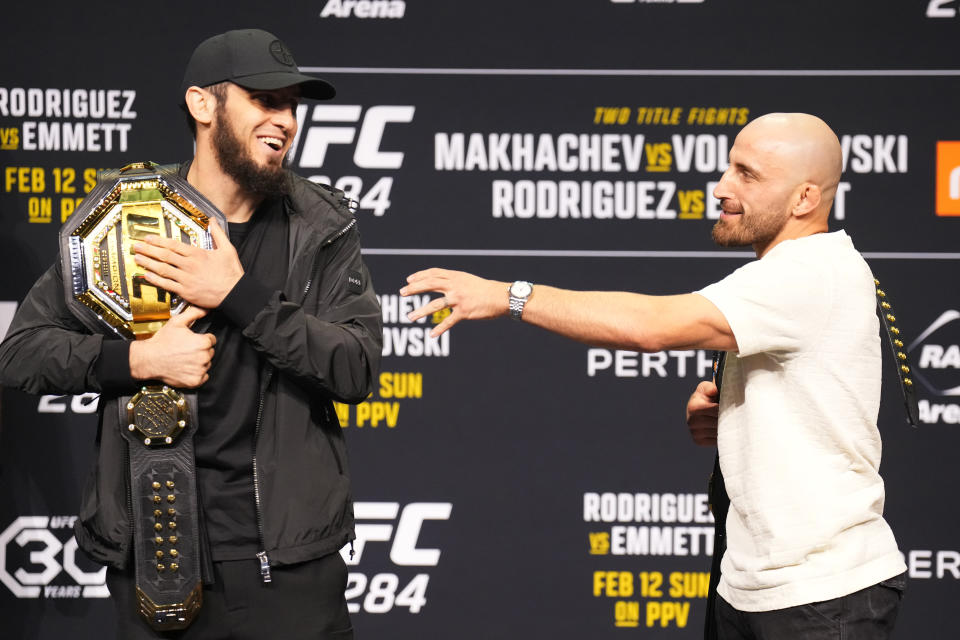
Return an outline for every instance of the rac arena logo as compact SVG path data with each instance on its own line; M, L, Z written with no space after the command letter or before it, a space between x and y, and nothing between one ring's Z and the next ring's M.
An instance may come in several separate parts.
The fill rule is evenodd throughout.
M919 380L932 399L923 398L919 400L920 417L922 422L929 424L960 424L960 404L942 401L960 397L960 310L946 310L907 347L915 364L914 377Z
M937 147L936 210L937 216L960 216L960 141L938 141Z
M109 593L105 583L106 567L82 569L80 562L86 565L93 565L79 554L77 541L72 535L72 528L77 516L21 516L11 523L0 535L0 581L18 598L32 599L99 598L109 597Z
M320 18L347 18L376 19L380 18L395 19L404 18L406 3L401 0L327 0L320 14Z

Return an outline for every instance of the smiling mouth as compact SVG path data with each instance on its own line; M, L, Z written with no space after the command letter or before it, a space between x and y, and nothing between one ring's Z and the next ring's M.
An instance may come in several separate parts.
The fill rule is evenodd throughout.
M264 137L259 137L259 140L264 143L268 146L275 151L281 150L283 146L283 141L279 138L267 136L262 136Z

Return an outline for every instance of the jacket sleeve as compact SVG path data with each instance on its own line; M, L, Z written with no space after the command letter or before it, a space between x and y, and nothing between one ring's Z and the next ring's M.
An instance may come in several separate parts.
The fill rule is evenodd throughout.
M50 393L119 392L133 388L135 383L129 374L128 342L120 339L108 339L101 335L91 333L72 314L66 304L60 265L56 262L36 282L17 311L0 348L0 384L36 394Z
M352 403L362 402L370 393L379 369L382 349L382 316L369 273L361 257L358 229L353 225L346 233L321 249L314 262L308 291L303 295L304 303L289 300L279 292L271 292L264 307L250 317L239 308L256 296L250 287L251 296L230 294L220 308L234 322L244 327L243 333L273 366L282 372L341 401ZM347 282L351 273L361 281L352 285ZM241 281L240 292L247 285Z

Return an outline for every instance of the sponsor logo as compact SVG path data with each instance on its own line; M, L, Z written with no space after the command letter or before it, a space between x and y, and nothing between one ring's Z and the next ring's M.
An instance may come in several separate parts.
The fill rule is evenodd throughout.
M72 534L72 528L77 516L20 516L0 534L0 581L18 598L108 598L109 593L105 583L106 567L87 569L80 567L82 556L77 553L78 545Z
M938 141L937 146L936 201L936 212L938 216L960 216L960 141Z
M918 399L920 420L928 424L960 424L960 403L944 401L960 396L960 310L946 310L907 347L915 364L914 376L931 397Z
M357 571L350 571L345 594L350 612L387 613L396 608L406 608L411 614L420 612L427 602L426 595L430 574L421 571L411 577L409 567L437 567L442 550L435 548L421 548L418 544L422 529L427 521L446 521L450 519L452 502L419 502L406 504L401 510L398 502L358 502L354 504L356 539L340 552L349 568L360 565L366 551L374 558L368 564L389 560L396 572L383 572L372 575ZM380 551L386 548L378 543L389 543L389 553L385 558Z
M406 4L403 0L327 0L320 14L320 18L349 18L353 17L363 19L391 18L395 19L404 17Z

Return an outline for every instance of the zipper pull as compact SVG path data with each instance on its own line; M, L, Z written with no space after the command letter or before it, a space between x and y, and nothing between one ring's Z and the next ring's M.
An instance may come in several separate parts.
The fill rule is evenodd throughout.
M349 555L351 562L353 561L355 552L354 547L354 545L353 541L350 541L350 548Z
M259 560L260 564L260 573L264 583L271 583L272 580L269 560L265 551L261 551L256 554L256 556Z

